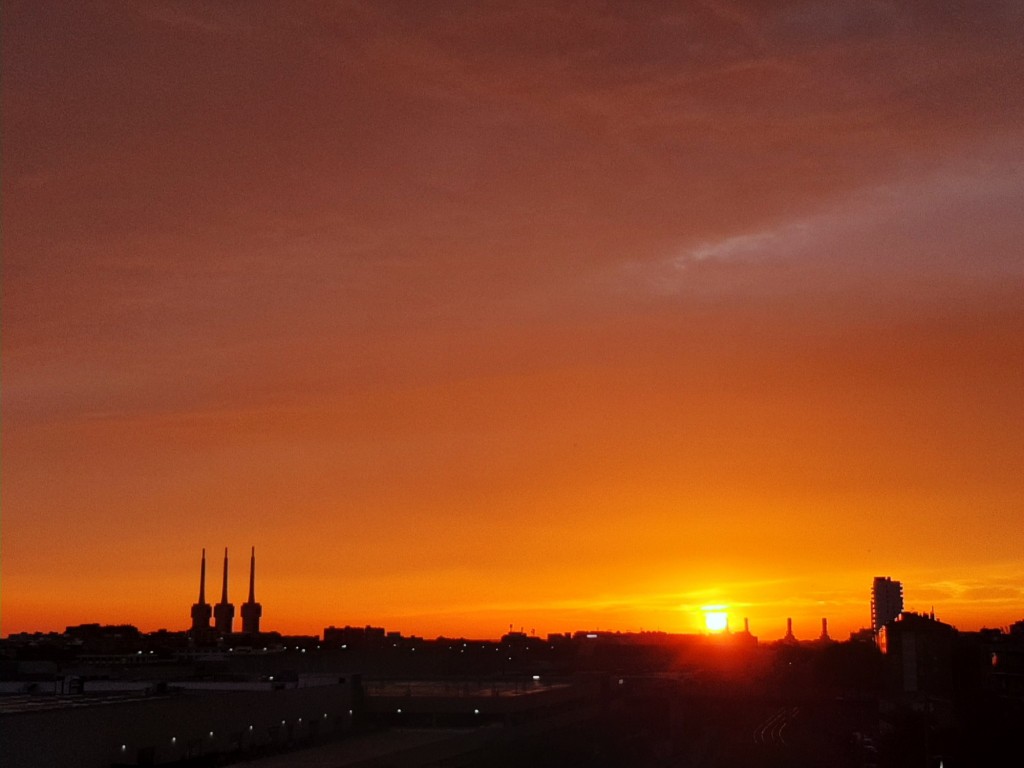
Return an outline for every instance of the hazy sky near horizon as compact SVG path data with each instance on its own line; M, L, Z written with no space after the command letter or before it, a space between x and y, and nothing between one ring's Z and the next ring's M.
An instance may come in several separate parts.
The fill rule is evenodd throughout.
M2 634L92 621L184 629L196 592L200 548L214 557L207 594L219 595L219 548L232 547L231 600L243 602L247 551L256 545L265 628L313 634L328 624L379 624L417 634L498 635L511 624L544 632L586 628L694 630L701 605L722 604L766 638L782 635L786 615L810 636L827 615L838 637L866 623L872 576L902 578L909 606L968 628L1024 619L1024 2L599 2L73 3L12 1L3 4L3 271Z

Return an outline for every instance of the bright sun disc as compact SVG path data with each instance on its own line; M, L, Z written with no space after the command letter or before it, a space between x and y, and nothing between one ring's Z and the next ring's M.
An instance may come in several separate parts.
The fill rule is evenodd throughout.
M722 632L726 630L728 626L728 613L722 610L708 609L704 609L704 619L707 630L714 633L718 632Z

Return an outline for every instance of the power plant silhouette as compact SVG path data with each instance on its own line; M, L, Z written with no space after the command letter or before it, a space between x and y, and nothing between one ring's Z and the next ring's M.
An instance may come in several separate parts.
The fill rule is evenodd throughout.
M191 608L191 634L196 637L206 637L212 634L228 635L233 633L235 606L228 601L228 548L224 552L222 592L220 602L211 607L205 598L206 558L205 547L202 551L198 601ZM241 605L242 634L254 635L259 634L263 606L255 600L255 548L252 546L250 565L248 600ZM211 615L215 621L211 630Z

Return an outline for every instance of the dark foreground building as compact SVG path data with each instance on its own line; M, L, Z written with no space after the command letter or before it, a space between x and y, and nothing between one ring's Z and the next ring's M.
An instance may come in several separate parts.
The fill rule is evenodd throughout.
M350 729L358 688L358 677L303 676L286 683L263 681L202 681L150 684L141 683L97 685L82 693L60 696L6 696L0 699L0 749L3 765L21 768L107 768L111 766L172 764L185 760L225 761L255 755L267 750L311 744L324 737L336 735Z

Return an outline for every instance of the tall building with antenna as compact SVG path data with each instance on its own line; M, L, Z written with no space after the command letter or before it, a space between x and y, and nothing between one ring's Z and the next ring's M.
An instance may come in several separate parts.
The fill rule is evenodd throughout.
M242 626L242 632L248 634L259 634L259 629L260 620L262 613L262 608L261 604L256 602L254 585L255 583L255 555L253 546L251 554L249 586L248 600L241 606Z
M233 621L235 614L235 606L228 602L228 550L226 547L224 552L223 573L223 582L221 600L213 609L215 628L220 634L230 634L233 630Z
M201 634L206 633L210 630L211 606L205 601L205 584L206 566L205 549L202 550L199 596L198 602L192 605L191 610L191 620L192 618L191 631L194 634Z

